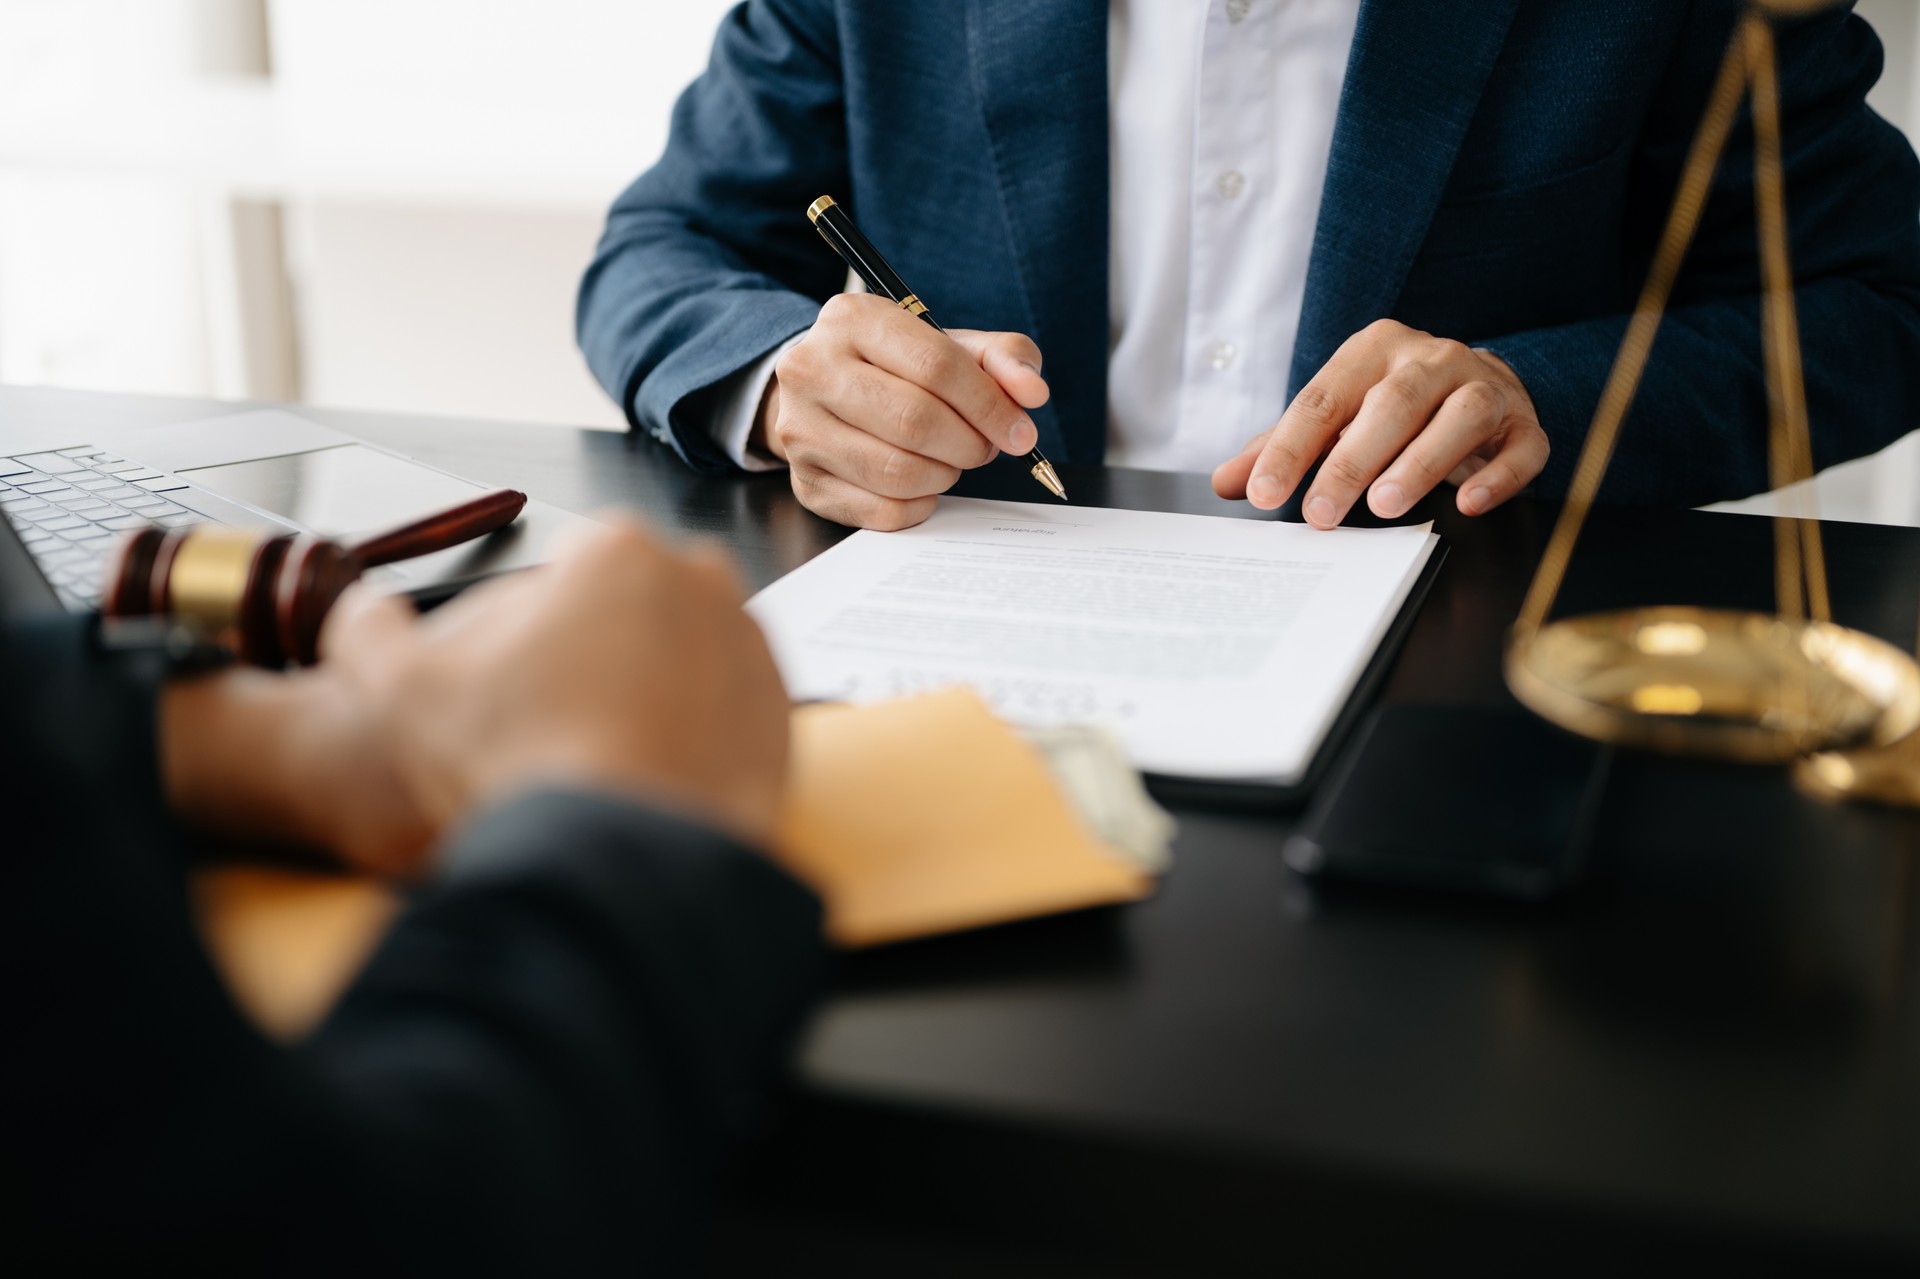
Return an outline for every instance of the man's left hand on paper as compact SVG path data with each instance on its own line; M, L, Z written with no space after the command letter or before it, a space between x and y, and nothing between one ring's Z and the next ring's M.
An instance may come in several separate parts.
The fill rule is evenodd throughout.
M1321 457L1326 457L1301 504L1305 520L1318 528L1335 528L1363 496L1373 513L1387 519L1403 515L1444 480L1458 485L1457 506L1465 515L1481 515L1522 492L1544 469L1550 449L1529 393L1511 368L1495 355L1382 319L1348 340L1298 394L1276 426L1257 436L1213 473L1214 491L1224 498L1247 498L1256 508L1273 509L1286 502Z

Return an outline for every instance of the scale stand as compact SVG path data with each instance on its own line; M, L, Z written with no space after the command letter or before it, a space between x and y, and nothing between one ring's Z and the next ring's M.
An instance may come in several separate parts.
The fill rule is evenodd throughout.
M1654 261L1594 417L1563 509L1509 638L1505 676L1517 699L1550 722L1592 739L1666 753L1759 763L1798 761L1797 781L1816 795L1920 804L1920 668L1913 656L1880 639L1833 623L1819 525L1811 510L1775 518L1776 615L1679 606L1643 608L1547 620L1635 395L1742 100L1751 93L1763 286L1763 342L1767 376L1770 480L1778 490L1813 474L1786 221L1774 20L1831 6L1832 0L1753 0L1736 28L1686 164Z

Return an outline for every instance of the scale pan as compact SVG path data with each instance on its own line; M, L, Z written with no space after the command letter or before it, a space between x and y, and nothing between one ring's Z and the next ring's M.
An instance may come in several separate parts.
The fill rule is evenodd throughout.
M1506 657L1508 685L1522 703L1551 722L1587 738L1664 753L1760 763L1787 761L1811 752L1892 743L1920 726L1920 668L1910 654L1872 636L1828 623L1791 621L1767 614L1663 606L1581 616L1549 623L1530 635L1516 635Z

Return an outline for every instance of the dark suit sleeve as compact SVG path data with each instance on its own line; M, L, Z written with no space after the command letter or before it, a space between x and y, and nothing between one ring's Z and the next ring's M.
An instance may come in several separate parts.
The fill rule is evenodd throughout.
M6 674L6 709L16 750L30 741L35 773L68 780L80 793L98 796L117 818L165 835L169 857L179 848L161 788L158 758L157 692L166 674L166 662L157 650L108 653L97 646L95 617L59 616L8 629L0 624L0 673ZM23 784L17 771L10 780Z
M694 1273L713 1170L775 1073L820 980L824 958L815 899L757 854L709 830L610 796L535 795L480 818L450 841L446 878L419 896L324 1027L303 1045L269 1044L237 1010L197 938L182 832L166 817L156 749L157 660L94 650L81 622L0 635L0 796L10 888L0 900L0 944L15 985L1 1077L14 1105L5 1150L17 1191L0 1210L10 1257L28 1259L32 1273L189 1269L194 1273Z
M1905 138L1864 104L1883 64L1880 43L1864 20L1841 11L1785 26L1779 35L1786 176L1792 254L1816 467L1873 452L1920 424L1920 166ZM1764 491L1768 484L1751 125L1741 114L1602 493L1610 501L1693 504ZM1568 487L1593 411L1626 328L1626 315L1479 340L1513 366L1532 396L1554 450L1539 487L1556 496ZM1629 234L1640 247L1635 289L1651 257L1731 25L1729 4L1697 4L1638 154Z
M473 1266L506 1273L679 1273L695 1269L716 1161L754 1110L817 986L824 963L816 900L760 856L705 829L609 797L556 793L525 799L476 823L453 843L451 880L419 900L307 1050L351 1140L350 1179L363 1190L364 1212L393 1252L436 1267Z
M734 469L703 420L715 387L813 323L822 302L838 290L846 272L809 227L804 211L818 195L846 190L847 138L837 32L830 0L750 0L732 11L721 25L708 67L675 105L667 151L613 205L599 248L579 290L577 336L591 370L637 428L671 444L697 469L715 473Z
M105 654L92 644L90 622L60 619L0 633L0 800L10 890L0 897L0 941L12 979L8 1048L0 1063L12 1107L6 1149L9 1184L25 1188L0 1209L9 1256L28 1258L27 1272L102 1273L187 1263L203 1274L258 1268L292 1220L289 1171L325 1163L294 1130L281 1058L238 1016L196 938L184 865L187 842L166 813L157 752L156 694L165 670L154 654Z

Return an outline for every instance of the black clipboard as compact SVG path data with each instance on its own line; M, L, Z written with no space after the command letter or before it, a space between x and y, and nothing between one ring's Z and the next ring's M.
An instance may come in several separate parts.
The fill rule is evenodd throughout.
M1440 538L1328 731L1299 782L1287 784L1210 780L1201 778L1149 773L1143 775L1151 795L1164 802L1243 809L1283 810L1304 806L1339 755L1343 746L1370 707L1391 670L1446 559L1449 547L1446 539Z

